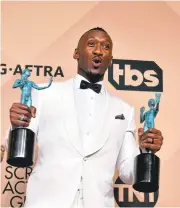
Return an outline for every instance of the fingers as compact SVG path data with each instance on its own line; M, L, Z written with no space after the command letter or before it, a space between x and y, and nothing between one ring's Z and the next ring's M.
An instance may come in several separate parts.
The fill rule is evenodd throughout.
M155 143L155 140L162 140L162 136L158 134L150 133L144 133L141 138L141 142L144 142L153 143L153 139L154 141Z
M20 103L14 103L10 109L10 120L12 125L15 126L25 126L25 127L29 126L31 119L31 117L35 117L36 112L36 108L34 107L29 108L29 107ZM23 119L21 119L21 117L23 114Z
M146 132L149 133L147 132L157 134L159 135L162 135L161 131L157 129L153 128L148 129Z
M12 108L10 110L11 115L12 114L16 114L21 115L22 114L29 118L31 118L31 112L29 112L28 108L27 110L18 108L16 107Z
M4 145L1 145L1 152L4 152L5 150L5 149Z
M158 130L154 128L150 128L152 129L149 129L145 132L142 134L142 130L138 129L139 137L140 147L144 149L145 148L152 150L154 153L160 150L161 147L163 143L163 139L161 131Z
M138 135L141 136L142 136L144 132L143 128L139 128L138 131Z
M152 151L154 153L155 153L161 149L162 144L158 143L160 144L156 143L156 144L145 143L140 146L143 148L148 149Z
M1 158L1 163L3 160L5 149L4 145L1 145L1 154L0 152Z
M35 118L36 116L36 108L32 106L31 107L30 109L32 117Z
M10 116L10 120L12 125L15 126L25 126L25 127L29 126L30 122L31 119L29 117L25 116L24 117L23 121L19 119L21 118L19 117L23 114L14 113L11 113Z
M142 143L141 141L141 147L144 148L151 149L149 150L155 151L159 151L163 143L163 141L162 137L158 137L160 138L154 138L156 139L150 138L145 139Z

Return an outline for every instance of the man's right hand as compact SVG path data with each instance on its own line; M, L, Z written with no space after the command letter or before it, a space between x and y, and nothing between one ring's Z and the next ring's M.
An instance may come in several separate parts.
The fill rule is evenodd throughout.
M27 106L23 104L19 103L13 103L13 104L10 109L10 121L13 127L14 126L25 126L25 127L29 126L32 116L34 119L36 115L36 108L32 106L30 108Z

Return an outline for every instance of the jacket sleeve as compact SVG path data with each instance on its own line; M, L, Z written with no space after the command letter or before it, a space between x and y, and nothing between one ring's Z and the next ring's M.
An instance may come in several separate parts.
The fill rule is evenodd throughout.
M37 142L38 131L40 115L41 101L40 96L40 92L36 90L32 89L32 104L35 108L36 106L36 116L35 118L31 118L31 120L30 124L27 128L32 130L35 134L36 142ZM14 128L11 124L7 131L5 138L5 148L6 152L8 150L8 146L10 134L11 132L15 127Z
M135 125L134 114L134 110L132 107L128 123L128 127L127 127L123 141L118 157L116 165L116 169L117 168L119 172L119 176L122 181L127 184L133 184L134 178L134 159L136 155L140 154L139 148L137 147L135 137Z

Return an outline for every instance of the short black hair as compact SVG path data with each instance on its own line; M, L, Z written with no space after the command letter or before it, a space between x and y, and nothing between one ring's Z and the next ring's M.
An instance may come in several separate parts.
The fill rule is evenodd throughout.
M104 32L110 37L108 33L107 32L107 31L100 27L94 27L96 28L92 28L85 32L80 38L78 42L78 46L79 44L79 43L83 36L87 33L91 31L100 31ZM110 38L110 39L111 39L112 38Z
M94 30L102 31L108 34L107 31L106 32L103 28L99 27L94 27L96 28L93 28L87 31L88 32Z

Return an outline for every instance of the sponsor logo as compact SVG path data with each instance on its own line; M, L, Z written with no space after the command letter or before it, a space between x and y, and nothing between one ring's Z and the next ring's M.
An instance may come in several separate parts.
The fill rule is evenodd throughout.
M55 77L59 76L64 77L64 74L62 69L61 66L58 66L54 68L52 66L42 65L26 65L22 67L20 64L18 64L14 67L8 67L7 64L3 63L1 63L0 66L0 71L1 75L6 75L12 73L12 75L15 75L22 74L22 71L26 68L27 68L36 76L51 76Z
M112 65L108 70L108 81L118 90L139 91L152 91L163 92L163 72L161 68L153 61L147 61L129 60L113 59Z
M139 192L133 189L131 185L124 184L120 179L119 177L118 177L115 183L114 190L114 194L115 200L119 207L154 207L157 202L159 194L159 192L158 191L153 193L145 193Z
M11 166L7 166L4 180L8 181L7 182L4 188L2 188L2 194L4 194L8 193L8 195L11 195L10 202L9 200L10 206L11 207L22 207L26 199L25 192L25 188L28 181L28 179L32 172L32 167L22 168L15 168ZM14 179L16 179L16 181L14 184Z

